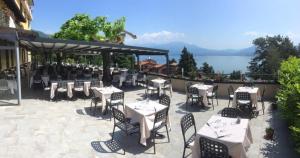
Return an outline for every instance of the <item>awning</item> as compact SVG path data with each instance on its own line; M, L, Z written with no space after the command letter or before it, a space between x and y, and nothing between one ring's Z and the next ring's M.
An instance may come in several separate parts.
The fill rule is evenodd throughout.
M44 38L40 37L37 33L31 31L9 28L0 28L0 39L3 38L11 41L14 40L18 40L21 47L23 47L29 50L43 53L44 52L64 53L77 54L84 54L95 55L100 54L106 52L120 53L124 54L147 55L167 55L169 51L167 50L158 49L142 47L125 45L106 42L100 42L96 41L94 42L82 41L72 40L68 40L49 38ZM17 32L18 38L13 38L16 34Z

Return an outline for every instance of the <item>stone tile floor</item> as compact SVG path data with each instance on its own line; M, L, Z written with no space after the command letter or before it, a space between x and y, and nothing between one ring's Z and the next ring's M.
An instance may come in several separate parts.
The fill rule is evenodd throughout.
M195 117L197 129L200 129L212 115L216 114L228 104L228 100L219 99L219 105L215 107L215 111L210 108L204 110L194 106L192 107L188 106L187 112L185 109L185 94L174 91L171 101L171 107L169 112L171 124L170 143L167 143L167 139L162 139L157 141L157 149L156 154L153 154L153 145L149 140L147 148L138 144L138 135L127 136L121 132L117 132L116 137L120 144L126 151L126 155L122 155L122 151L117 149L110 150L108 146L110 141L113 125L113 121L109 121L109 115L102 116L98 111L95 116L92 116L90 105L90 99L78 99L74 101L64 100L60 100L56 102L49 101L49 92L45 92L37 90L29 90L23 89L23 100L21 106L9 106L11 102L15 102L15 100L1 94L0 101L0 158L32 158L39 157L56 158L60 157L85 158L126 157L170 157L177 158L182 157L183 145L183 140L180 127L180 118L188 112L192 112ZM266 111L264 115L260 112L258 117L251 120L250 123L254 141L247 153L248 157L253 158L273 157L278 158L285 157L292 158L300 155L295 155L285 122L280 119L278 112L270 110L269 101L266 104ZM143 99L144 90L140 88L136 89L128 89L125 93L125 103L132 102ZM275 141L267 141L263 139L264 132L265 128L271 126L275 129ZM187 157L191 157L190 150L187 150ZM259 104L257 109L261 110L261 104Z

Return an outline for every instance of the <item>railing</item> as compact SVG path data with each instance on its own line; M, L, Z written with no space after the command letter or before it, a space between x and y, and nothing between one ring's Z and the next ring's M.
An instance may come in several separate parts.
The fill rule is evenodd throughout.
M166 74L161 74L150 72L144 72L147 74L154 76L167 77L177 79L192 81L197 81L202 82L206 80L212 80L216 83L242 83L249 82L258 83L262 83L278 84L278 74L252 74L248 73L240 74L240 76L239 77L233 76L230 75L232 74L201 74L198 76L193 78L189 77L183 77L180 75L171 75L167 76Z

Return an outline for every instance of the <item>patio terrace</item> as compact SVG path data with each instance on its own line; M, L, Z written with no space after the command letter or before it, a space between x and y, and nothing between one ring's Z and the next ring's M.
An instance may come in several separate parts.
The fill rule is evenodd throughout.
M23 84L22 90L23 98L21 106L8 106L6 101L10 102L17 101L10 96L1 96L6 102L1 101L0 105L6 105L6 106L0 106L0 122L1 126L0 135L0 157L7 157L11 158L18 157L56 157L88 158L121 157L172 157L177 158L182 157L183 145L183 140L180 125L180 119L186 113L185 106L185 94L180 92L174 92L172 97L169 115L171 123L170 143L166 143L167 139L157 140L157 150L155 156L153 153L153 144L149 142L147 148L138 144L138 135L134 134L130 136L126 136L123 132L117 132L116 136L119 143L126 151L126 155L122 155L122 151L110 151L106 144L110 142L113 126L113 120L109 122L109 115L102 115L96 112L96 116L92 116L90 109L90 99L78 99L74 101L65 100L61 100L54 102L49 101L49 92L45 92L41 90L34 90L26 88L26 84ZM260 103L258 106L260 112L258 117L251 120L250 125L253 137L253 143L247 152L248 158L277 157L287 157L292 158L297 156L294 151L292 145L287 129L287 125L280 119L277 111L271 111L270 106L270 102L266 102L266 113L262 115ZM188 111L194 113L197 129L198 131L212 115L216 114L225 107L227 107L228 100L224 99L219 99L219 105L215 107L215 111L210 108L204 110L194 106L188 106ZM143 99L144 93L144 88L140 87L139 88L125 89L125 104ZM263 136L265 132L265 128L270 126L275 129L275 141L264 141ZM188 149L186 155L192 153Z

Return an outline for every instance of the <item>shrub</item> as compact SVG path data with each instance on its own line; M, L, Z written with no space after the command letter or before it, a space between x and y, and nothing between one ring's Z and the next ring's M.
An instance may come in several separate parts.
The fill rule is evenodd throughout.
M279 82L281 85L280 89L277 94L278 104L280 111L281 109L282 115L288 122L291 133L295 142L297 152L300 153L300 59L295 57L291 57L287 60L282 62L280 67L279 76Z

